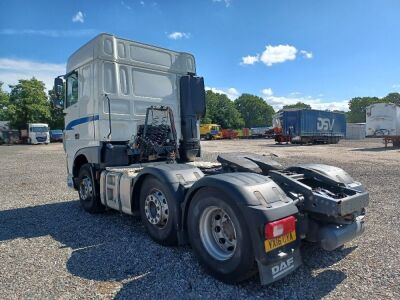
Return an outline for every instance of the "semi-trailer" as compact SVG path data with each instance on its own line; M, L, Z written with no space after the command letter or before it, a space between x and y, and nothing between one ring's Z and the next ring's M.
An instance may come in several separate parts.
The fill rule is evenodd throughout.
M330 144L334 143L338 143L340 139L344 138L346 134L346 120L345 113L309 109L287 109L276 114L273 119L274 129L276 133L275 138L277 143L287 142L303 144L310 143L326 143Z

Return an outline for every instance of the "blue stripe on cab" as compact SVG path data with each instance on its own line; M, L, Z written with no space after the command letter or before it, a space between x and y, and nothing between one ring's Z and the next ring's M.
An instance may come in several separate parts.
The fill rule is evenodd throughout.
M75 126L93 121L99 120L99 115L94 115L92 116L85 117L77 119L76 119L68 123L68 124L65 129L66 130L72 130Z

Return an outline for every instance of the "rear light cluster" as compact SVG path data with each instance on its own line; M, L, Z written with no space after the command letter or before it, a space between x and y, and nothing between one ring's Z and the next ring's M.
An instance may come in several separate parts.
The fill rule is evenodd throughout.
M284 235L293 231L295 231L296 223L296 219L294 216L290 216L276 221L265 224L265 238L267 239L271 239Z

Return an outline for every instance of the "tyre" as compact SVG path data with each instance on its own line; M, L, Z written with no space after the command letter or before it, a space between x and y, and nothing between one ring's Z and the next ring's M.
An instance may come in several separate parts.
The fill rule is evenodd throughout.
M207 134L206 136L206 140L212 140L212 135L211 134Z
M106 209L102 204L100 198L100 191L99 184L93 179L92 172L90 164L85 164L79 169L78 184L78 188L80 203L84 210L90 213L96 213L102 212Z
M254 275L257 271L250 237L245 220L237 206L233 203L229 199L225 194L218 190L209 188L204 188L195 194L190 205L188 215L188 222L187 226L190 243L198 259L207 272L218 279L231 284L245 280Z
M178 206L175 198L171 194L164 184L154 177L147 177L143 182L140 193L140 212L142 221L150 237L161 245L170 246L177 244L177 230L175 226L178 216Z

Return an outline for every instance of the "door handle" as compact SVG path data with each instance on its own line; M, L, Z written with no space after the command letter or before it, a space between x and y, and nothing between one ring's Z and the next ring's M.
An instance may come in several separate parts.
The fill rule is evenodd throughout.
M75 133L75 139L79 139L80 137L79 133Z

